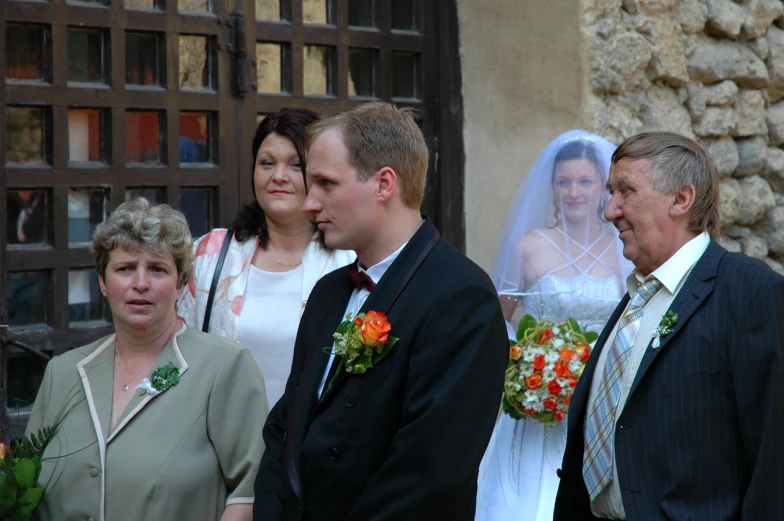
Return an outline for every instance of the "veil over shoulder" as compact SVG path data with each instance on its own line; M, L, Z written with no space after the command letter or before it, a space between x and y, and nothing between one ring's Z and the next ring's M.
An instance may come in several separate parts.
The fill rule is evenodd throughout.
M560 322L572 316L584 327L599 333L626 290L625 278L633 267L622 255L622 244L614 227L601 217L607 196L604 186L608 178L611 158L616 146L599 136L582 130L571 130L557 137L544 149L518 190L511 206L491 275L502 302L506 297L537 318L546 316ZM480 468L476 521L551 521L559 480L555 471L560 467L566 436L565 420L552 429L530 419L516 420L503 413L497 423ZM555 167L572 159L584 160L569 183L560 180ZM510 338L515 331L508 322ZM569 188L580 183L585 183L585 187Z

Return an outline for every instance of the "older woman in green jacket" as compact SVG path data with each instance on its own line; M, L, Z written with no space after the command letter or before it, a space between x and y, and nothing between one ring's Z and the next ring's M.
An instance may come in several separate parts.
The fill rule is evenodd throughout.
M175 301L192 272L192 240L184 216L166 205L151 206L144 198L122 204L95 232L93 247L101 290L111 308L116 334L56 357L49 363L26 431L33 432L54 422L56 415L69 411L45 453L39 484L47 488L37 513L41 520L99 520L180 519L214 521L250 520L252 516L253 482L264 447L260 433L268 411L262 376L247 349L235 343L188 328L177 319Z

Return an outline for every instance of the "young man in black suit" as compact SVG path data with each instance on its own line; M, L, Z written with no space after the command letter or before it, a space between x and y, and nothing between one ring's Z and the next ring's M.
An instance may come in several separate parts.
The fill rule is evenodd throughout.
M784 444L784 380L784 279L760 261L724 250L714 239L718 237L719 182L712 159L695 141L672 133L639 134L623 142L613 155L608 188L612 196L603 215L619 229L624 255L636 265L628 280L629 290L600 336L571 399L566 446L554 521L581 521L598 519L724 521L784 519Z
M437 229L418 212L424 195L428 156L425 140L410 113L385 103L371 103L315 123L310 129L307 146L309 191L303 208L312 215L330 248L356 250L358 262L323 277L312 291L300 324L290 378L284 396L272 410L264 429L265 452L256 482L254 520L340 521L344 520L473 521L478 467L497 416L508 352L505 324L495 290L486 273L440 238ZM333 334L347 313L383 312L391 326L388 335L399 339L384 358L363 374L348 374L329 351L334 343Z

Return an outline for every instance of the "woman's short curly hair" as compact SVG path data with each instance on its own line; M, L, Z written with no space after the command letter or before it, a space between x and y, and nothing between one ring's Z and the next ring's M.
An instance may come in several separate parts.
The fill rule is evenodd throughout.
M165 204L152 205L145 197L122 203L109 217L98 226L93 236L92 251L98 274L104 279L111 252L118 248L132 251L145 250L162 257L170 252L174 258L178 274L178 287L183 287L193 275L193 241L186 218L182 213Z

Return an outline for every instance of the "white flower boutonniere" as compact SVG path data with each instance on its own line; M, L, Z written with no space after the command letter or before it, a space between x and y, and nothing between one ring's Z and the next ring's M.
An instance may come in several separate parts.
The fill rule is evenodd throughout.
M663 316L661 321L652 335L653 339L652 348L655 349L659 348L661 344L661 338L670 334L678 320L678 314L669 309Z
M144 378L140 384L136 386L136 389L141 389L144 391L143 395L155 395L161 392L154 388L148 378Z

